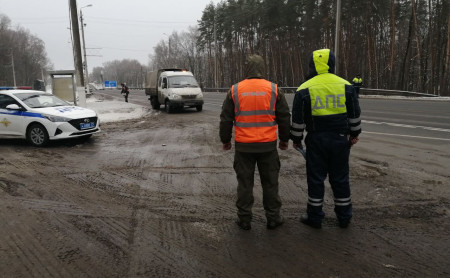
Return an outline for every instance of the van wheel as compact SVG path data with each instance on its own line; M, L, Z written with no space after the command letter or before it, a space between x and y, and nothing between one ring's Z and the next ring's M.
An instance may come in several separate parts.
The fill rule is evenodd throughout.
M155 110L159 110L160 108L160 104L157 98L158 97L152 97L150 101L153 109Z
M167 113L172 113L174 110L173 106L170 105L170 101L168 100L167 100L165 102L165 109Z
M42 147L48 144L49 138L49 136L44 126L40 124L35 123L28 127L26 137L29 143L30 143L34 146L38 147Z
M197 104L196 109L198 112L202 111L202 107L204 107L202 105L198 105Z

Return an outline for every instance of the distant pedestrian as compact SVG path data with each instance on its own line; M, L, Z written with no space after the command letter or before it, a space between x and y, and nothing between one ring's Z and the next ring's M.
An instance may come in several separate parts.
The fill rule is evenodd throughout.
M294 98L292 112L291 138L295 148L302 148L303 133L306 128L307 134L305 141L306 147L306 166L308 190L307 214L301 217L301 222L315 228L321 228L322 221L325 215L323 211L324 193L324 182L327 175L334 195L334 209L340 227L344 228L348 226L352 217L352 206L349 179L349 163L350 147L358 142L358 137L361 132L360 107L353 87L350 83L334 74L335 58L333 52L328 49L323 49L312 52L309 64L309 74L311 78L299 87Z
M357 74L355 78L352 81L353 86L355 89L356 94L359 99L360 88L363 86L363 79L361 78L361 74Z
M122 94L123 94L125 98L125 102L128 102L129 89L126 85L126 83L121 83L122 88L121 93Z
M223 145L223 150L230 150L232 146L231 142L233 126L235 127L235 146L234 167L238 181L236 206L238 219L236 223L241 229L251 230L252 208L254 201L253 191L254 183L255 165L258 166L263 193L263 202L268 229L274 229L283 224L284 220L280 213L280 209L282 204L278 192L279 188L278 181L280 162L277 150L277 131L278 129L279 148L283 150L288 149L290 118L290 111L284 95L278 88L276 84L264 79L265 72L265 64L263 58L258 55L251 55L246 59L245 72L246 79L232 86L223 103L220 119L220 138Z

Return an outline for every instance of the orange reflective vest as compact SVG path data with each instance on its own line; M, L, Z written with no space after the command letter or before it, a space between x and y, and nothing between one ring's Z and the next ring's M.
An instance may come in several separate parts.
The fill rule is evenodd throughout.
M266 80L262 79L246 79L232 86L232 96L235 106L235 119L234 123L235 129L235 142L248 143L271 142L277 140L277 124L275 120L275 106L278 92L277 85Z

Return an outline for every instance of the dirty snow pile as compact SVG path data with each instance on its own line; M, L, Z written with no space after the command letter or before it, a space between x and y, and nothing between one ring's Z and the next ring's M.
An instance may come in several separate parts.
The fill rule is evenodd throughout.
M151 109L139 105L116 100L103 100L101 97L91 96L86 99L86 104L87 108L94 110L98 115L101 122L113 122L125 120L130 119L135 119L140 118L151 113Z

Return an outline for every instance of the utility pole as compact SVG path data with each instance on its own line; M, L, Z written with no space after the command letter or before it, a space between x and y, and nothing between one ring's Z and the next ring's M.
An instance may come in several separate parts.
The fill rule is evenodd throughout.
M216 15L214 15L214 27L213 25L214 31L213 29L214 35L214 87L217 88L218 86L218 77L217 73L218 69L217 62L217 41L216 21Z
M43 83L43 87L44 85L43 91L46 91L46 82L44 78L44 71L42 67L41 70L41 76Z
M104 89L105 88L104 85L104 73L103 68L100 73L101 75L101 80L102 88Z
M170 39L170 35L169 35L165 33L162 34L165 35L168 37L168 57L166 63L169 66L167 67L172 67L171 62L170 64L171 60L171 52Z
M85 89L86 94L88 94L90 93L89 84L89 78L87 60L86 56L87 57L85 40L84 29L84 25L82 12L82 8L85 8L83 7L81 8L80 9L80 18L82 34L83 46L84 60L84 64L86 76ZM84 7L88 7L92 6L91 4Z
M14 87L16 87L16 79L15 75L14 60L13 51L11 48L11 53L12 65L13 79L14 83Z
M336 17L336 25L335 44L335 74L338 75L339 71L339 58L338 60L339 54L339 47L340 35L341 15L341 0L337 0Z
M169 61L169 65L172 65L170 64L171 60L171 46L170 44L171 40L169 35L168 38L168 53Z
M76 0L69 0L70 2L71 27L73 41L74 51L75 70L76 74L76 80L77 86L84 86L85 82L84 81L82 61L81 49L79 29L77 10L77 5Z

